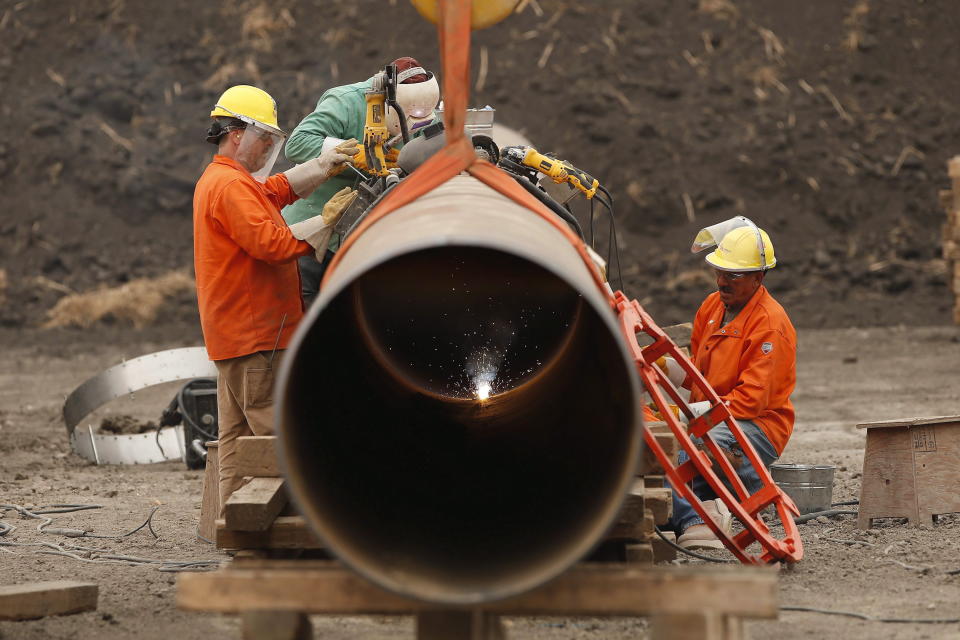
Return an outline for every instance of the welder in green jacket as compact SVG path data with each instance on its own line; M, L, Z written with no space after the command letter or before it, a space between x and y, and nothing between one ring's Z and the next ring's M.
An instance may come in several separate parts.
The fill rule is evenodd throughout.
M302 163L351 138L362 141L366 115L366 91L371 88L373 77L365 81L330 89L321 96L314 111L306 116L292 132L285 146L285 154L293 163ZM411 134L417 129L433 121L435 109L439 102L439 87L433 74L423 69L415 59L403 56L392 63L397 66L398 80L397 100L406 115L408 128ZM345 186L354 187L359 178L354 170L347 170L328 180L309 196L284 208L282 214L288 224L293 224L320 214L329 198ZM309 306L316 295L326 266L341 242L339 234L332 234L324 261L318 262L313 255L300 257L301 291L305 304ZM391 135L398 135L401 130L396 110L388 109L387 125Z

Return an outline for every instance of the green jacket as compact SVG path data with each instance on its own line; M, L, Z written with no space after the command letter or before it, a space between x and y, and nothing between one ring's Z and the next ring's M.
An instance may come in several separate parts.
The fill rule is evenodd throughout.
M290 162L301 163L319 156L325 138L329 136L342 139L354 138L362 142L366 113L366 91L371 88L373 78L361 82L332 88L322 94L314 111L305 117L292 132L285 146L285 153ZM289 225L321 214L324 206L331 196L344 187L355 187L359 177L354 171L347 169L318 187L309 197L299 200L283 209L281 213ZM339 248L340 239L338 234L332 234L329 247L334 252Z

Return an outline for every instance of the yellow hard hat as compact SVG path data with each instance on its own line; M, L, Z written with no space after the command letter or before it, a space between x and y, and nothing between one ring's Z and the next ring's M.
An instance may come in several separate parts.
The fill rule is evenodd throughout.
M210 114L211 118L220 116L237 118L249 124L257 124L267 129L271 129L278 133L283 134L282 130L279 128L276 102L268 93L256 87L248 85L239 85L228 88L221 96Z
M777 265L772 242L766 232L751 224L734 228L725 235L715 250L706 256L705 260L716 269L732 272L764 271Z
M499 22L511 14L519 4L519 0L473 0L471 10L471 26L473 30L483 29ZM439 17L438 0L410 0L423 17L434 23L438 23Z

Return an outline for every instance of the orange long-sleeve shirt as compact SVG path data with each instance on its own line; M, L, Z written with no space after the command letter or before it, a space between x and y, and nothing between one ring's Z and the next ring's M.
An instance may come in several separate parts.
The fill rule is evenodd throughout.
M765 433L778 453L782 453L793 430L795 413L790 398L796 384L796 332L784 309L762 285L735 318L723 326L724 306L716 292L707 297L696 314L691 339L691 352L694 363L721 398L727 402L734 418L755 422ZM694 388L689 401L694 402L706 399Z
M283 174L271 176L264 184L258 183L237 161L216 154L197 183L194 196L194 233L195 267L200 318L208 355L213 361L247 355L256 352L286 347L303 314L297 258L314 251L308 243L294 238L280 213L280 209L298 199Z

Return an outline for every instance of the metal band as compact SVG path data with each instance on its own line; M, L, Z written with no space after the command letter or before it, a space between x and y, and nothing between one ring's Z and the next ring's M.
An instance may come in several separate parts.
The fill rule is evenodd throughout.
M405 80L416 75L421 75L419 74L427 75L429 81L431 74L421 67L413 67L397 74L396 82L399 84L403 83Z
M91 429L76 431L76 426L93 411L116 398L159 384L202 377L216 377L217 371L203 347L191 347L162 351L138 357L114 366L85 381L68 396L63 407L63 418L73 448L78 454L99 464L108 463L124 464L153 462L181 457L184 449L182 429L167 428L161 429L159 435L155 433L124 435L96 435Z

